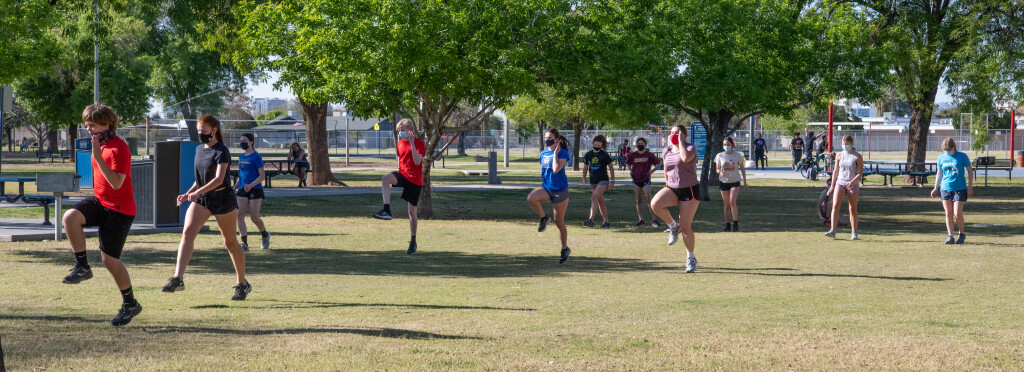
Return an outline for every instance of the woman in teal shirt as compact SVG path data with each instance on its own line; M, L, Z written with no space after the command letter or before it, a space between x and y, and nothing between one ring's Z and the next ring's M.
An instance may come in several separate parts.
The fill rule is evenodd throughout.
M947 138L942 141L943 154L938 157L937 164L936 184L931 193L932 198L940 193L945 213L945 219L948 235L945 244L963 244L965 240L963 210L964 204L973 193L974 172L969 157L964 153L957 151L955 143L952 138ZM953 232L954 220L958 229L958 237L954 239Z

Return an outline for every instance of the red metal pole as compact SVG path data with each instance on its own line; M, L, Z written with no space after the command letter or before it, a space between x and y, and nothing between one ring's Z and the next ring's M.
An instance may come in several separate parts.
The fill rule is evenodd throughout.
M828 113L828 152L833 152L833 103L830 101Z
M1014 151L1015 149L1015 126L1016 128L1015 115L1016 107L1011 106L1010 119L1010 134L1011 138L1010 143L1010 155L1011 163L1015 164L1016 160L1016 155Z

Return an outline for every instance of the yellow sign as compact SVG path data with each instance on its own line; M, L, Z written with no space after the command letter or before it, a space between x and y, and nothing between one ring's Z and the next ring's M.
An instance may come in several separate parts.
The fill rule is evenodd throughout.
M379 123L375 123L374 128L373 126L374 130L380 130L380 128Z

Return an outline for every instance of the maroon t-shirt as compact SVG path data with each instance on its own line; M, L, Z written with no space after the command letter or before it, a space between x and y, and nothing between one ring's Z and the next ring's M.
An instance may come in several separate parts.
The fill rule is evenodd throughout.
M631 152L626 157L626 164L632 166L630 173L634 183L642 185L650 181L650 172L660 163L660 159L655 155L649 151L646 151L641 154L640 152Z

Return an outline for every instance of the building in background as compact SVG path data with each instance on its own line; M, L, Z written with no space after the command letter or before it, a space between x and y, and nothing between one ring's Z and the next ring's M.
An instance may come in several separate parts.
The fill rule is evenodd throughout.
M253 110L252 114L255 116L260 114L266 112L283 107L289 102L285 99L275 98L255 98L253 101Z

